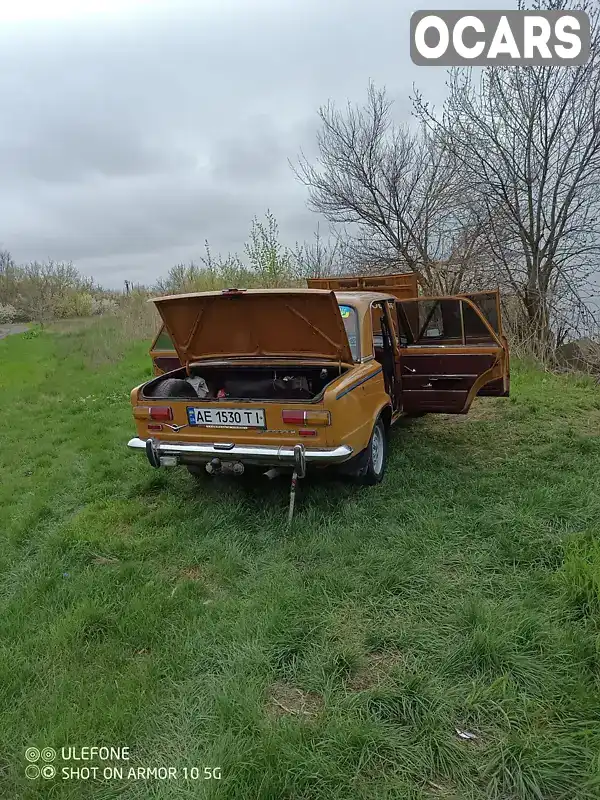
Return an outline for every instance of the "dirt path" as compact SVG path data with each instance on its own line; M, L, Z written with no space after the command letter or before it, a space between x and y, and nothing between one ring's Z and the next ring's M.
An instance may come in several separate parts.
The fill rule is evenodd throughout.
M12 334L22 333L28 330L29 325L21 323L19 324L0 324L0 339L4 338Z

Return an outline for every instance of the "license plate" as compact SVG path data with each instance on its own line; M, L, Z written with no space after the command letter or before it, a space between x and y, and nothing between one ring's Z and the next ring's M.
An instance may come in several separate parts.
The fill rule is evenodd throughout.
M187 407L188 422L192 426L255 428L266 428L265 413L264 409L252 409L217 407Z

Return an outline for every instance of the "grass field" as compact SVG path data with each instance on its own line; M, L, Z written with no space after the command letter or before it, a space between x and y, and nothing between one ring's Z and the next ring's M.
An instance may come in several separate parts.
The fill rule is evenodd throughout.
M600 797L600 390L587 380L547 375L515 365L511 400L478 400L468 418L426 417L400 427L392 437L390 471L381 487L360 489L330 480L303 484L293 531L285 531L287 482L195 481L183 470L155 470L124 446L133 431L127 393L150 374L145 343L122 346L118 362L95 350L98 327L11 337L0 342L0 798L195 798L329 800L368 798L521 798L581 800ZM120 767L176 767L178 779L101 780L106 762L62 762L60 747L128 746L132 757ZM25 748L55 747L58 778L27 780ZM62 768L100 767L98 780L63 780ZM183 768L221 768L222 778L184 780ZM477 737L461 740L456 729Z

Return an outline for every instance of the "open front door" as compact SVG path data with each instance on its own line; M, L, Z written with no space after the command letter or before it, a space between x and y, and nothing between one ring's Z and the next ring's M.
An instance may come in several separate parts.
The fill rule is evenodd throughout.
M499 304L493 306L498 310L492 325L482 310L483 299L478 303L474 297L461 296L447 297L424 297L396 302L401 343L398 367L401 375L403 410L408 413L440 412L445 413L467 413L474 397L490 389L489 393L507 397L509 389L509 360L506 340L501 332ZM495 292L478 294L487 296L490 304Z

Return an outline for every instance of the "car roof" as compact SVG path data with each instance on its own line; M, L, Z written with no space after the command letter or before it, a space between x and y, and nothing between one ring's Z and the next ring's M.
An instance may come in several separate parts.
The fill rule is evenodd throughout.
M350 305L366 305L370 306L373 302L383 300L381 299L397 300L394 296L383 292L363 291L347 291L343 292L335 292L336 298L341 304Z
M379 300L386 299L395 300L396 298L392 295L382 292L364 291L358 290L356 291L349 291L335 292L336 299L342 304L356 306L370 306L372 302ZM300 287L296 288L292 287L288 288L260 289L247 289L241 290L245 294L257 294L264 293L275 294L304 294L309 295L314 294L318 295L329 294L331 290L325 289L312 289ZM200 297L217 296L222 294L224 290L219 291L215 291L191 293L164 296L152 298L150 302L160 299L161 300L181 298L185 296L190 297Z

